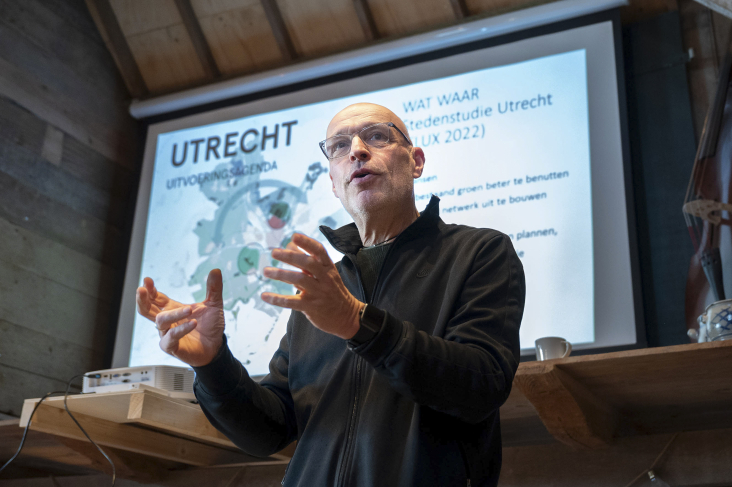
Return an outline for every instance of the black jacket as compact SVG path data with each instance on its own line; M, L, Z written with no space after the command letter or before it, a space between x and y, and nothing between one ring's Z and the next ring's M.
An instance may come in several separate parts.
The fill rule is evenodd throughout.
M296 439L298 444L283 481L284 486L493 486L497 484L501 462L499 409L509 394L519 359L519 327L524 306L525 284L522 266L507 236L497 231L444 223L439 217L438 199L434 197L419 218L392 242L374 289L372 304L387 312L381 331L369 342L351 350L344 340L316 329L301 312L292 312L286 333L270 363L270 373L257 385L225 345L211 364L196 369L195 393L209 421L246 452L258 456L272 455ZM321 228L333 246L345 254L338 268L346 287L363 302L364 295L354 256L362 244L354 223L336 230Z

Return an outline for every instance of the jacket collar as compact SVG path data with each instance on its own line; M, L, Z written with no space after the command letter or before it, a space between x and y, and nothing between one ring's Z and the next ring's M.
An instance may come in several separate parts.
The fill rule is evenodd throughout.
M355 254L363 245L357 228L355 223L350 223L335 230L323 225L319 227L324 236L335 249L345 254ZM399 235L399 240L411 238L430 226L435 226L439 220L439 198L433 194L425 209L416 220Z

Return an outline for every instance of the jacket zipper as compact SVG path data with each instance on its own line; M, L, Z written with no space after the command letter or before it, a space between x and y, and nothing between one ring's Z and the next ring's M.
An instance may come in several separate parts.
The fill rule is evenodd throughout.
M462 443L458 440L457 442L464 465L467 482L467 487L471 487L470 470L467 454L464 447Z
M338 477L337 485L344 485L345 481L346 473L350 464L350 456L356 424L358 412L358 406L360 390L361 369L362 359L360 356L356 356L356 367L354 393L354 400L352 412L347 429L348 432L344 449L343 459ZM355 269L360 292L360 299L365 301L365 294L358 267L353 259L348 256Z
M343 462L341 468L339 485L345 485L345 478L350 465L350 458L354 440L354 436L357 420L361 370L362 357L357 357L356 362L356 372L355 385L354 404L351 416L346 443L344 450Z
M356 370L354 400L354 404L350 422L348 426L348 433L344 450L343 460L341 464L341 469L338 475L337 485L344 485L346 473L350 464L350 456L353 440L353 433L355 429L357 419L360 388L362 357L356 356ZM403 232L392 242L382 263L382 269L379 270L370 301L373 302L377 292L383 267L386 263L395 246L404 232ZM358 267L354 259L349 256L348 257L355 269L360 292L360 299L365 302L365 292Z
M382 275L382 270L387 262L394 249L396 245L399 241L403 234L406 228L402 233L398 235L394 241L390 244L381 266L379 270L375 284L372 292L371 301L374 302L377 295L377 290L379 289L380 279ZM363 287L361 282L361 287L363 295L365 296L365 292L363 291ZM359 277L359 284L360 282L360 274Z

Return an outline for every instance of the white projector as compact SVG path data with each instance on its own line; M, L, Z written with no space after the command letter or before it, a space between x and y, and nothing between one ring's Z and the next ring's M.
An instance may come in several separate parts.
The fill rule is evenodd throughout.
M83 382L82 393L95 393L118 392L140 389L149 389L176 399L182 399L190 401L195 401L193 390L194 373L192 369L184 367L155 365L157 366L146 366L130 367L93 371L86 373Z

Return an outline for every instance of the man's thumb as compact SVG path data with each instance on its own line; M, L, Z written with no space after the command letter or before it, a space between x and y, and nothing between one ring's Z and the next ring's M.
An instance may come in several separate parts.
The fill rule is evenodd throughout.
M214 269L210 271L207 280L207 292L206 301L222 301L222 291L223 287L222 276L220 269Z

